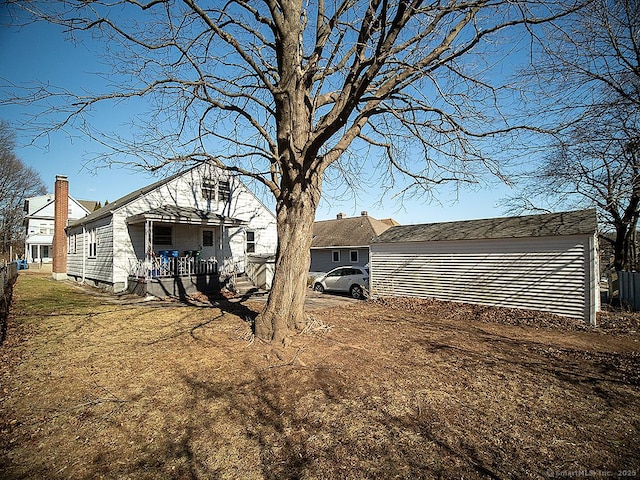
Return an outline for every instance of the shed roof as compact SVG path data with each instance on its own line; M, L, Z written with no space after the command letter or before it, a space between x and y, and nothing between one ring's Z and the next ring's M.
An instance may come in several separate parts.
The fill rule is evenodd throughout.
M374 242L378 243L467 240L557 236L576 235L591 235L597 232L597 222L595 208L585 210L523 216L425 224L392 227L380 235Z
M394 224L398 224L392 219L378 220L367 215L362 215L358 217L341 218L314 222L312 248L348 247L367 246L379 235L388 229Z

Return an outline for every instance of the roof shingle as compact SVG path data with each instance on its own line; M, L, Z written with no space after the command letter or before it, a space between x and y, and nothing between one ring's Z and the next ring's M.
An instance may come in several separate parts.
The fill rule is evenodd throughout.
M367 215L362 215L358 217L344 218L314 222L312 248L347 247L363 247L367 246L379 235L391 227L392 223L398 224L390 218L385 221L381 221Z
M595 209L577 211L513 217L437 223L400 226L391 227L374 241L382 243L432 241L494 239L536 237L566 235L594 234L597 230L597 221Z

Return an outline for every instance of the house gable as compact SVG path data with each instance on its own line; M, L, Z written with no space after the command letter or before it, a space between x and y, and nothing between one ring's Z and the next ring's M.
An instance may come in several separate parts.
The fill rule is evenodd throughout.
M91 222L103 217L125 212L129 215L134 215L158 208L175 206L195 209L204 212L212 212L224 216L230 214L232 210L237 210L239 205L236 195L250 196L252 205L259 208L263 214L267 214L275 221L275 214L264 205L262 201L251 192L237 176L233 176L213 165L204 163L173 175L137 190L109 203L76 222L70 222L71 226L79 225ZM217 181L228 182L230 199L220 199L203 193L210 189L212 180Z

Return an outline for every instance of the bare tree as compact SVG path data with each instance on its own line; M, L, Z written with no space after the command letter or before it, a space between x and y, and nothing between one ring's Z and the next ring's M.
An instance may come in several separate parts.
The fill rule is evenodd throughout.
M58 126L76 125L115 148L124 160L152 170L180 162L208 161L261 183L275 197L278 231L275 279L265 308L256 321L255 332L261 338L279 344L305 323L304 304L313 223L325 178L354 182L353 176L369 167L378 169L383 187L393 188L398 175L412 179L401 193L429 195L436 184L476 181L478 173L500 173L499 163L490 155L496 136L519 128L509 123L497 108L504 96L492 67L506 55L503 44L510 35L519 35L572 9L571 2L547 0L344 0L305 2L298 0L241 0L202 2L195 0L137 0L36 2L22 0L16 3L38 18L59 24L80 40L84 31L107 41L110 49L104 56L113 62L110 78L127 78L100 95L81 96L39 85L28 100L46 99L50 103L59 97L57 113L64 111L66 117ZM156 107L137 118L135 139L102 136L82 117L103 101L117 102L145 97Z
M25 231L23 226L24 214L24 201L30 197L46 193L46 188L38 173L28 167L16 156L15 151L14 135L8 123L0 120L0 218L1 252L4 256L9 250L10 246L19 244L23 245Z
M544 156L544 161L522 177L520 193L506 202L514 211L552 210L570 207L597 207L603 229L601 239L612 244L614 255L613 267L618 270L637 267L635 236L640 210L640 0L593 0L581 10L546 29L547 35L540 39L541 53L540 59L529 72L528 80L533 79L536 85L542 85L534 108L551 114L550 120L555 130L553 140L545 146L552 152Z

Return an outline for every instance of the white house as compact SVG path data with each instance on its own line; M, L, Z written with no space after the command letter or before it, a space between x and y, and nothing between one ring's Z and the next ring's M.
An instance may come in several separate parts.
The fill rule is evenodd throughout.
M29 263L51 263L53 256L53 246L55 198L53 193L26 199L24 207L25 215L24 223L26 228L25 249L25 257ZM68 196L68 219L78 219L87 215L94 209L96 202L76 199Z
M131 193L81 219L70 221L66 230L68 244L66 270L69 277L117 292L142 288L142 293L178 295L193 291L217 288L220 275L228 277L246 272L251 256L263 258L275 254L277 243L276 219L274 214L236 177L210 164L201 164L190 169Z
M392 227L380 235L370 246L370 290L373 297L398 296L426 298L545 311L581 319L594 326L600 303L597 245L597 223L595 209L552 214Z

